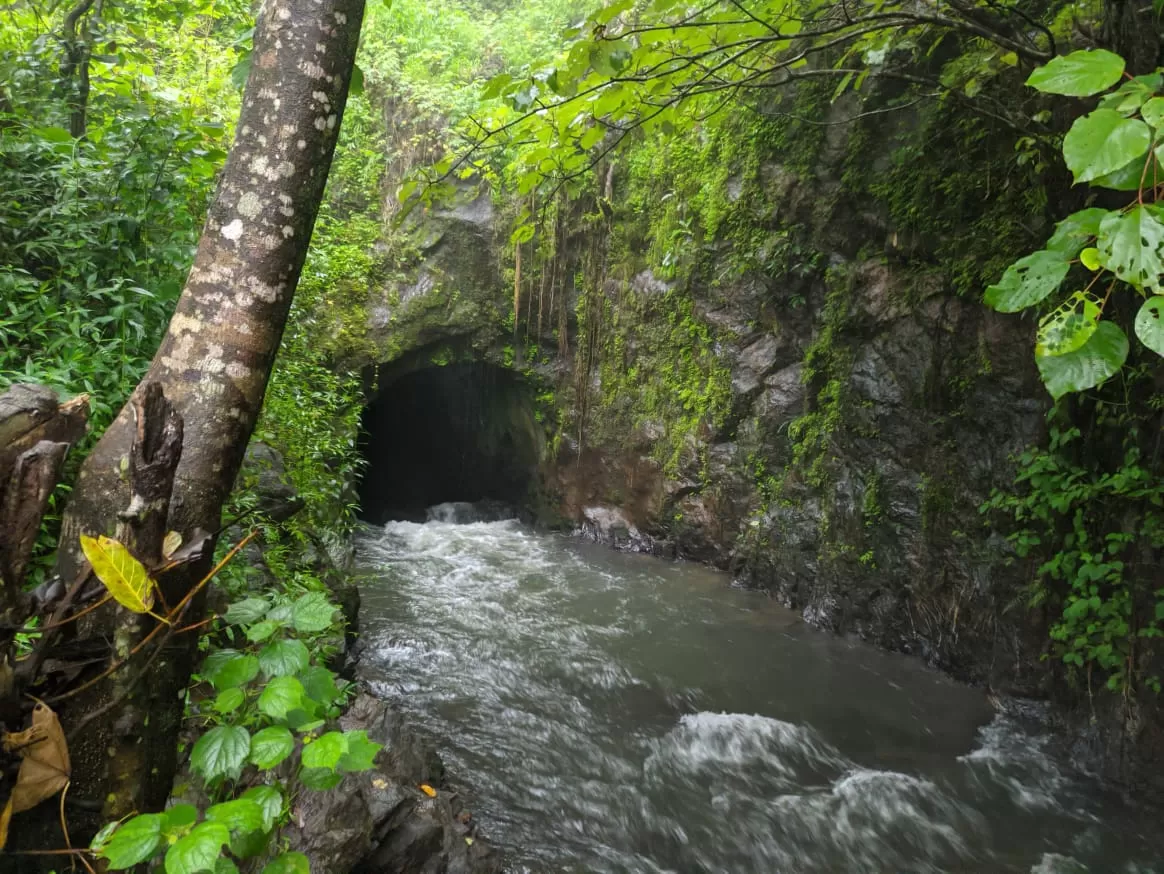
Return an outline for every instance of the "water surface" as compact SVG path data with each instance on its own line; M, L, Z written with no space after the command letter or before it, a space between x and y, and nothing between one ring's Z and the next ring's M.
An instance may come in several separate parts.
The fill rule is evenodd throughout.
M1023 731L1017 718L997 715L980 692L961 686L907 658L815 631L761 594L731 589L723 575L702 567L613 552L504 522L461 524L392 523L362 535L364 674L376 692L397 702L437 746L489 837L505 849L511 870L519 872L729 872L733 874L869 874L873 872L1161 872L1154 820L1056 765L1045 752L1046 740Z

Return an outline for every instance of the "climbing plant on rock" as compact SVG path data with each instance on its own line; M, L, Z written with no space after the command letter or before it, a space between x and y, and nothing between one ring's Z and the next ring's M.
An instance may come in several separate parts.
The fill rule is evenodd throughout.
M1076 182L1132 195L1123 207L1110 209L1092 205L1061 220L1043 249L1017 260L985 294L986 303L1000 312L1011 313L1037 307L1045 311L1039 323L1034 356L1044 383L1054 398L1096 387L1121 370L1129 353L1129 340L1123 328L1109 317L1114 295L1133 294L1140 298L1133 331L1143 346L1164 357L1164 203L1160 203L1164 175L1164 69L1142 76L1127 75L1123 58L1109 51L1077 51L1046 63L1031 74L1026 84L1044 93L1074 97L1103 96L1093 110L1077 119L1063 139L1062 155Z

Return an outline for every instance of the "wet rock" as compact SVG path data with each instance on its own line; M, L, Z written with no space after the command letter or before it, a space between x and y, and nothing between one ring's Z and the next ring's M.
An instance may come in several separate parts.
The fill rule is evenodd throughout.
M304 507L305 501L298 493L287 474L283 457L276 449L260 441L253 441L248 445L236 487L238 491L254 496L257 501L258 511L275 522L285 521Z
M391 705L366 694L359 694L339 722L344 730L365 730L370 739L383 745L372 771L346 775L337 787L323 792L300 791L294 803L291 822L281 835L288 848L308 855L316 874L494 874L501 871L501 855L476 833L476 825L454 789L445 783L444 769L435 753L414 734ZM423 783L436 789L436 797L430 797L419 788Z
M663 551L653 538L645 534L634 525L620 509L604 506L592 506L583 508L584 520L575 533L580 537L625 551L655 554Z

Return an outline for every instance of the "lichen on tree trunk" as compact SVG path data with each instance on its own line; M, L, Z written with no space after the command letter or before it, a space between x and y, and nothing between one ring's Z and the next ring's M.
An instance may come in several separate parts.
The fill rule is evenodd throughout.
M304 260L340 128L363 12L364 0L265 0L257 20L252 64L234 142L200 240L194 263L166 335L141 385L159 384L185 425L182 450L165 527L188 537L197 530L218 531L222 506L234 482L258 414ZM130 773L116 766L119 794L136 789L134 802L144 809L158 808L168 795L175 766L183 696L193 665L195 634L180 635L149 665L143 697L123 713L115 708L84 733L74 764L72 797L101 802L111 809L122 806L107 799L114 757L128 739L139 746ZM58 568L65 580L74 578L84 562L79 550L79 534L111 533L132 499L126 472L135 429L131 405L126 406L84 463L63 523ZM161 581L166 602L176 604L210 565L208 556ZM84 716L79 702L61 715L66 727ZM197 621L205 607L196 601L184 621ZM111 633L118 620L110 614L103 619Z

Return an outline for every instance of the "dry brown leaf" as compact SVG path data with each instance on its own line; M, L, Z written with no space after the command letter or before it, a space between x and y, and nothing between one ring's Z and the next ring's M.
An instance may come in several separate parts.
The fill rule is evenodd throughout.
M3 850L6 845L8 836L9 823L12 813L12 803L10 798L8 802L0 813L0 850Z
M6 734L3 742L6 750L19 754L22 759L9 802L12 812L20 812L31 808L65 788L70 780L71 766L66 740L55 711L39 701L34 708L30 727L22 732Z

